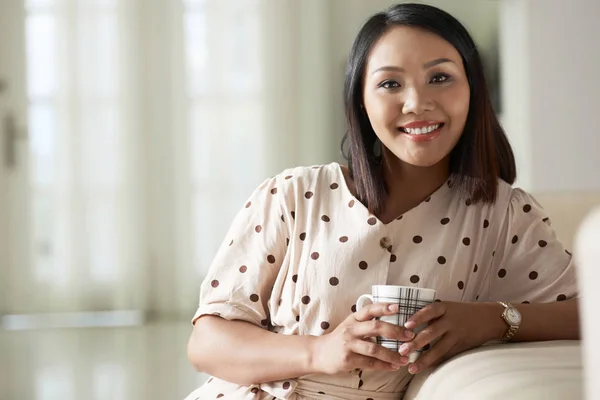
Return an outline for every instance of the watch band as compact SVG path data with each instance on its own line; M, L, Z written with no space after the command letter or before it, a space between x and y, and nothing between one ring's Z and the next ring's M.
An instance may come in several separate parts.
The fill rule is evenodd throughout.
M507 331L501 339L502 341L506 342L510 340L516 333L519 327L519 325L515 325L509 324L509 323L505 316L506 310L513 306L509 303L508 303L500 301L498 303L502 305L504 307L504 311L502 315L503 318L505 322L509 325L509 329Z

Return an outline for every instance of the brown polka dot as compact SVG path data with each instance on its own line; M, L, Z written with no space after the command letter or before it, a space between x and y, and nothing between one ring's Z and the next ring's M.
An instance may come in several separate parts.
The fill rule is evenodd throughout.
M543 248L547 246L547 242L544 240L540 240L538 243L539 246Z
M391 245L387 247L387 251L390 253L392 253L393 249L393 248Z
M375 217L372 217L367 220L367 223L372 226L376 224L377 220Z
M298 277L297 273L296 275L295 273L292 277L292 281L295 283L297 283Z
M262 231L262 227L261 225L257 225L255 228L255 232L260 233Z
M298 316L295 317L297 318L295 318L298 323L300 319L300 318L299 314Z
M494 257L496 252L495 249L492 253L492 257Z
M268 321L267 319L263 319L262 321L261 319L261 325L266 326L268 325Z
M284 390L288 390L289 389L291 385L290 382L286 382L288 381L284 382L282 386Z
M465 246L469 246L471 242L470 238L468 237L464 237L466 238L463 238L462 242Z
M231 242L230 241L229 246L232 246L234 242L232 239Z
M323 215L321 218L322 221L326 222L330 222L330 218L326 215Z
M259 391L259 389L255 387L251 389L251 391L253 394L257 394Z
M363 386L364 382L361 378L361 380L359 382L358 386L359 388Z
M294 177L292 176L294 175L289 175L284 178L287 180L288 180Z
M277 188L274 188L270 190L271 194L276 194L277 192Z
M346 243L348 241L348 237L347 236L343 236L339 238L339 241L343 243Z
M281 306L282 302L282 301L281 297L278 301L278 306Z
M320 256L318 252L314 252L311 254L311 258L314 260L317 260L319 257Z
M472 205L472 201L471 199L467 199L465 202L465 205L468 206Z
M565 249L566 254L569 254L567 255L572 256L572 253Z
M320 394L324 394L322 395L327 394L325 392L321 391L317 392Z
M421 243L423 239L422 238L422 237L417 235L413 237L413 242L417 244Z
M478 266L476 263L473 270L473 271L475 274L478 270Z
M546 217L542 219L542 222L546 223L547 222L550 220L549 217Z
M488 228L490 224L488 220L486 218L483 223L483 228Z
M507 272L505 269L501 269L498 271L498 275L500 278L504 278L506 276Z
M276 261L275 257L273 255L269 255L267 256L267 260L270 264L274 264Z
M207 384L210 384L213 380L212 376L210 379L209 377L209 381L208 379Z
M523 206L523 211L526 213L530 212L532 208L531 205L527 204Z
M463 290L464 288L464 283L463 281L459 281L457 285L460 290Z
M305 305L309 304L311 299L310 298L309 296L303 296L301 300L304 305L305 303Z
M427 197L429 198L425 199L425 202L430 202L431 201L431 197Z
M566 295L562 294L561 294L557 296L557 301L563 301L567 300L567 299Z
M397 220L401 220L403 217L403 215L400 215L400 216L395 219Z
M330 189L334 190L337 189L338 189L339 185L337 183L333 183L330 185Z
M369 267L368 266L367 262L363 261L362 261L360 262L359 263L359 267L361 270L365 270Z
M416 275L412 275L410 278L410 282L415 284L419 282L420 281L420 277Z
M323 330L327 330L330 326L330 324L328 322L324 321L322 322L321 323L321 327Z
M289 246L290 240L288 237L286 240L286 246Z
M446 217L447 218L444 218L439 222L443 225L447 225L450 221L450 219Z
M429 351L431 348L431 344L427 343L429 344L427 344L424 346L423 346L422 350L425 351Z
M398 257L394 254L391 254L390 257L390 262L396 262L397 258Z
M351 310L353 313L357 311L356 306L355 304L351 306Z
M304 232L300 234L299 237L301 241L304 241L306 237L306 233Z
M329 280L330 285L335 286L337 286L339 283L339 279L336 277L331 277Z
M249 208L251 205L252 204L251 201L248 201L245 206L245 208Z
M313 192L309 191L308 190L305 194L305 198L308 199L312 198L314 194Z
M477 295L476 298L476 300L479 300L479 297L481 296Z
M447 182L447 186L450 188L452 188L454 185L452 181L450 180L448 181Z
M250 296L250 300L255 303L259 301L259 296L257 294L253 294L251 295Z
M285 222L284 215L281 215L281 221L284 222Z
M535 271L531 271L529 275L529 279L533 280L537 279L538 275L539 274Z
M530 302L528 301L523 301L522 304L530 304Z
M294 220L295 218L295 211L291 211L291 215Z
M224 397L224 394L220 393L221 394L218 394L216 398L220 398Z
M444 256L439 256L437 259L438 263L443 265L444 264L445 264L447 260L446 259Z
M513 243L511 244L515 244L517 243L519 238L518 237L517 235L514 235L511 241Z
M214 288L217 288L219 286L219 282L218 280L214 280L211 282L211 286Z
M348 203L348 207L352 208L355 204L355 202L356 201L352 200Z
M434 302L441 302L441 299L435 299Z

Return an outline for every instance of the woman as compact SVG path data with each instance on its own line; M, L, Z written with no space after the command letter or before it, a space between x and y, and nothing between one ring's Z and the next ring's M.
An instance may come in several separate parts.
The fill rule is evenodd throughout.
M195 368L214 376L188 398L327 399L400 399L413 375L454 355L496 339L521 341L579 338L576 279L570 253L558 241L542 208L528 193L511 187L516 175L512 150L491 106L480 57L471 36L457 20L441 10L426 5L400 4L369 18L353 44L346 73L345 96L348 126L349 166L331 165L293 168L263 182L237 216L201 288L200 303L187 351ZM422 310L403 328L371 320L396 310L377 303L356 311L355 300L377 283L434 288L440 301ZM378 335L408 342L398 352L391 351L368 340ZM410 367L406 355L416 349L431 347ZM510 311L522 321L503 319L504 306L499 301L514 303ZM416 335L410 329L427 321L430 327Z

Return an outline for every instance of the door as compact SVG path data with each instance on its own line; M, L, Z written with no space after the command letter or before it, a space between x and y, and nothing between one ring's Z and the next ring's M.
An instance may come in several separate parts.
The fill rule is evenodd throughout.
M30 304L27 300L30 288L21 276L31 265L29 257L30 235L29 206L29 144L27 131L28 107L26 84L25 8L22 0L3 0L0 9L0 294L0 315L15 312L25 312Z

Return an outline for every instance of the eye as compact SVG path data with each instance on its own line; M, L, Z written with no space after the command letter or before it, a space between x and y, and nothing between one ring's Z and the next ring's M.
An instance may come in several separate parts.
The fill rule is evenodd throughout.
M397 82L392 80L387 80L379 84L379 87L387 89L393 89L401 87L399 86L401 85Z
M440 73L436 74L431 78L430 83L437 84L445 83L451 79L451 76L447 74L443 73Z

